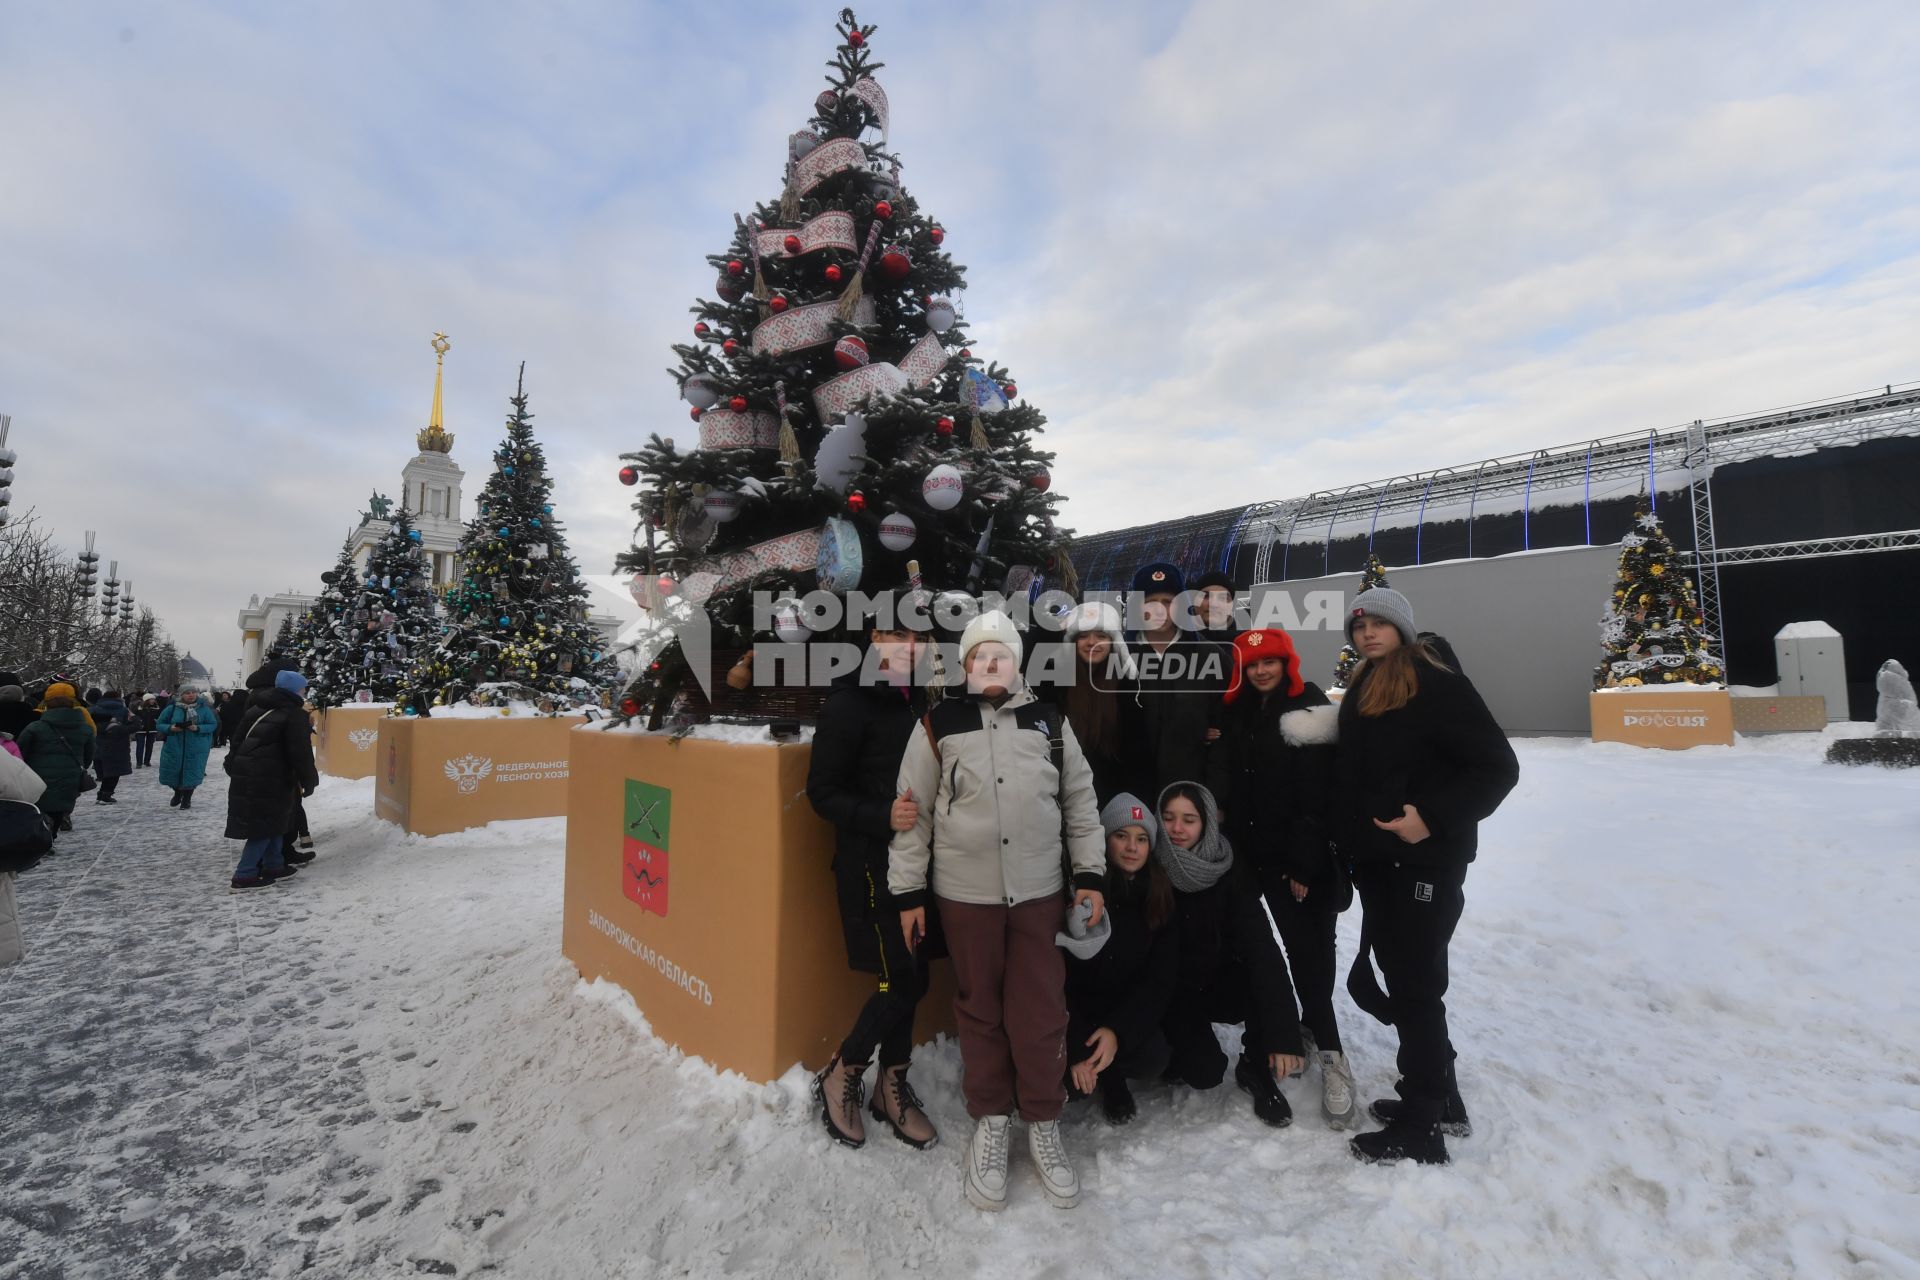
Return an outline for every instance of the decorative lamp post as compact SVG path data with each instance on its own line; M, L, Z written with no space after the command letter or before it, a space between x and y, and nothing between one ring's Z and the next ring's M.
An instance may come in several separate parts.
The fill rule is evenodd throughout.
M0 526L4 526L7 522L11 500L10 490L13 478L13 469L16 459L15 452L6 446L11 422L10 415L0 414Z

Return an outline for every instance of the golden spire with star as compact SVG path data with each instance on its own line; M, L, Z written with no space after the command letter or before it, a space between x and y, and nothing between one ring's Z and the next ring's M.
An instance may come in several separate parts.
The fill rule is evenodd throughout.
M436 354L436 374L431 412L428 426L417 434L416 440L420 452L450 453L455 438L443 429L443 378L444 356L451 347L445 332L435 332L431 344Z

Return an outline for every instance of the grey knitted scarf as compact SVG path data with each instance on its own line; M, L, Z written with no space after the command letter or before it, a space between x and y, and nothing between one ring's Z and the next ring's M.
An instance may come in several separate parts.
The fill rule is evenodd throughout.
M1195 786L1201 796L1202 835L1193 847L1184 849L1171 843L1163 820L1154 847L1154 855L1176 890L1198 893L1211 887L1232 867L1233 855L1230 843L1220 831L1217 805L1209 791L1198 784L1189 784ZM1167 796L1177 783L1162 790L1159 810L1163 813Z

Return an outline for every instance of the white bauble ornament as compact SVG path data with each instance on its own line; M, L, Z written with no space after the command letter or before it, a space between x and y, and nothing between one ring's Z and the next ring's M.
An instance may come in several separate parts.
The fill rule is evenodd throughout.
M943 295L932 297L926 308L926 319L930 330L937 334L943 334L953 327L956 319L956 312L949 298Z
M682 392L684 399L694 407L703 410L710 408L719 400L719 388L713 379L704 374L693 374L683 383Z
M865 451L865 421L857 414L849 414L844 423L829 430L822 440L815 454L814 467L817 485L836 493L844 493L858 474Z
M732 520L740 513L742 497L734 491L722 489L713 489L708 492L704 499L704 503L707 514L716 522L726 523Z
M798 643L807 639L808 633L802 610L798 602L789 600L776 604L774 612L774 630L780 640L790 643Z
M942 464L933 468L924 479L922 488L924 500L936 511L948 511L958 505L964 495L964 480L957 468L947 464Z
M917 527L909 515L898 511L887 514L882 520L878 529L878 537L883 546L892 551L899 552L908 549L914 542L917 535Z

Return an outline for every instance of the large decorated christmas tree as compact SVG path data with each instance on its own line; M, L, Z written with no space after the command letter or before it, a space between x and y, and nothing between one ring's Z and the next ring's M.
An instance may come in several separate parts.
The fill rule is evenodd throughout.
M329 644L310 674L309 700L319 707L332 707L356 699L359 690L368 690L374 702L391 702L398 696L420 653L433 643L440 626L419 534L406 507L387 517L387 530L370 547L365 569L357 569L350 563L334 571L329 593L337 592L337 602L330 602Z
M745 649L754 641L754 593L787 589L877 593L905 586L914 560L928 590L1077 589L1047 470L1052 456L1035 448L1044 418L1022 399L1009 371L972 350L956 296L964 287L963 271L943 248L946 231L900 183L900 158L889 149L890 107L870 54L873 30L842 10L837 52L808 122L791 136L777 194L737 219L726 248L708 257L716 275L713 298L695 304L692 342L676 345L674 376L698 426L698 445L683 448L658 434L626 459L622 482L646 484L637 503L643 537L618 563L635 574L635 597L663 612L705 609L716 650ZM660 709L692 674L677 644L668 644L634 681L620 707L627 714Z
M1350 643L1346 643L1341 649L1336 659L1336 665L1332 688L1344 691L1360 661L1359 651ZM1387 587L1388 583L1384 566L1376 556L1369 553L1357 592Z
M1635 525L1622 540L1619 568L1609 607L1600 624L1604 657L1594 672L1595 689L1649 685L1718 683L1724 675L1723 663L1711 648L1715 637L1708 634L1690 582L1674 548L1648 503L1636 512Z
M463 577L444 597L449 625L437 644L418 662L403 701L414 709L462 700L498 706L517 700L547 703L556 709L595 701L612 676L612 664L603 656L602 641L588 619L588 590L568 550L564 530L551 502L551 484L543 449L533 434L522 365L504 438L492 456L494 465L463 534L458 554Z

